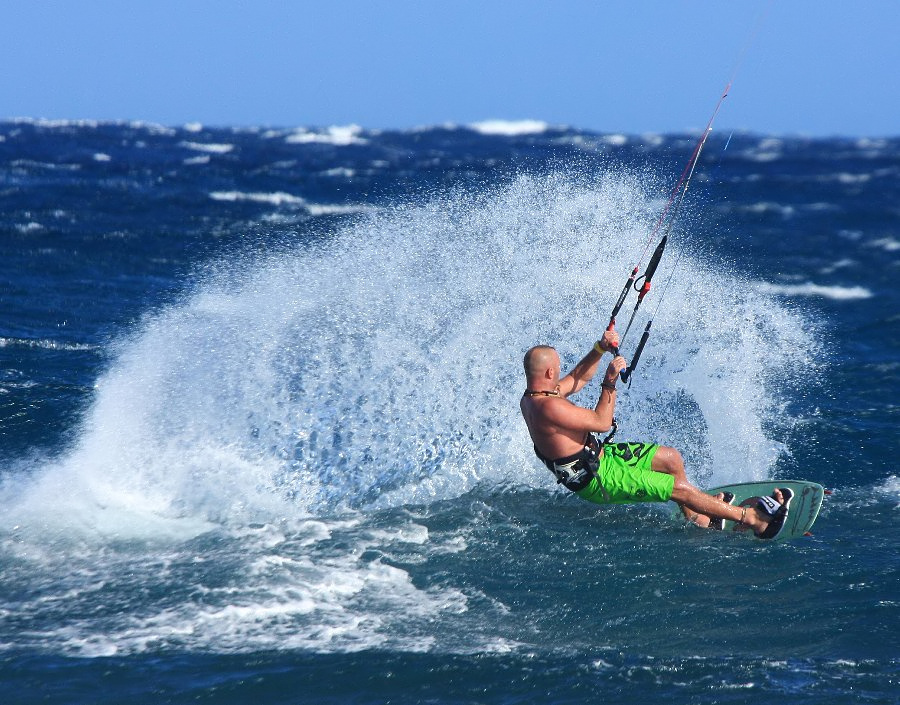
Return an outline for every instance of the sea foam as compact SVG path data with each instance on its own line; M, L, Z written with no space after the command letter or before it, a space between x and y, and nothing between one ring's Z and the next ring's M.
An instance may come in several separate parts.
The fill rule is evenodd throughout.
M234 145L225 143L204 143L189 141L184 141L179 144L184 148L196 151L212 154L226 154L234 150Z
M469 128L481 134L490 135L517 136L535 134L541 134L545 132L549 129L549 125L545 122L537 120L521 120L517 121L499 120L487 120L485 121L470 123Z
M819 285L812 282L807 282L800 284L777 284L765 282L760 282L755 285L756 290L764 294L792 297L802 296L820 297L838 301L847 301L871 298L874 294L868 289L862 286L833 286Z
M304 128L299 128L287 136L284 140L290 144L308 144L312 143L329 144L335 146L345 146L359 144L364 144L368 141L362 136L363 129L357 125L349 125L347 126L331 126L323 130L311 130Z

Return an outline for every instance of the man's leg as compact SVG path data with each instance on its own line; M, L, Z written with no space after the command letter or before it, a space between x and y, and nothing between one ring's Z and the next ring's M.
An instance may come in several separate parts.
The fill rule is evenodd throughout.
M675 488L671 499L676 502L687 520L704 528L708 527L710 520L710 515L706 512L702 512L686 505L686 504L675 496L679 486L691 485L687 479L683 459L679 451L673 447L660 446L651 461L651 470L673 475L675 479Z
M755 510L726 504L721 498L709 495L694 486L687 480L682 456L678 450L670 447L660 446L653 458L651 464L651 470L674 475L675 481L671 499L679 505L686 518L699 526L709 526L710 516L741 523L760 534L772 519ZM780 503L785 501L779 490L775 490L774 498Z

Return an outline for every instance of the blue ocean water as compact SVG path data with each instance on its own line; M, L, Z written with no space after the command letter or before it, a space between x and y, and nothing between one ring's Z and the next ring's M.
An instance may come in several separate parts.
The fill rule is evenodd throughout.
M685 527L663 506L601 508L565 495L533 456L518 410L522 353L537 341L554 344L571 365L592 345L695 143L696 135L603 135L530 123L370 132L359 128L247 129L21 120L0 123L0 699L4 703L568 703L595 702L740 703L763 697L794 703L900 703L898 683L898 391L900 387L900 140L779 138L749 134L712 134L636 330L652 315L653 333L634 381L618 402L619 438L662 441L682 449L693 481L703 486L771 477L818 481L832 490L811 538L773 544ZM592 384L579 397L587 405L599 390Z

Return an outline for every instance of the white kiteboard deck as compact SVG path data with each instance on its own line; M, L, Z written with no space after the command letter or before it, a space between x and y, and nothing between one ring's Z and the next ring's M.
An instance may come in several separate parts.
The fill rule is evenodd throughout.
M773 540L778 541L801 537L807 534L815 522L820 510L825 494L824 488L817 483L799 480L769 480L760 482L751 482L720 486L704 491L714 496L720 493L730 492L736 495L732 505L753 504L754 497L771 496L776 488L790 488L794 494L784 526L778 536ZM723 530L732 531L735 527L735 522L725 520ZM746 535L754 536L749 530Z

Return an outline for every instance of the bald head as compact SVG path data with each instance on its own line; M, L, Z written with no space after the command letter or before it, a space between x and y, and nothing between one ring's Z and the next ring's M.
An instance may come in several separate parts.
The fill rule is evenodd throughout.
M553 377L558 377L560 361L557 351L553 347L544 345L540 345L533 347L526 352L524 359L524 367L526 376L529 381L546 377L548 371L551 371Z

